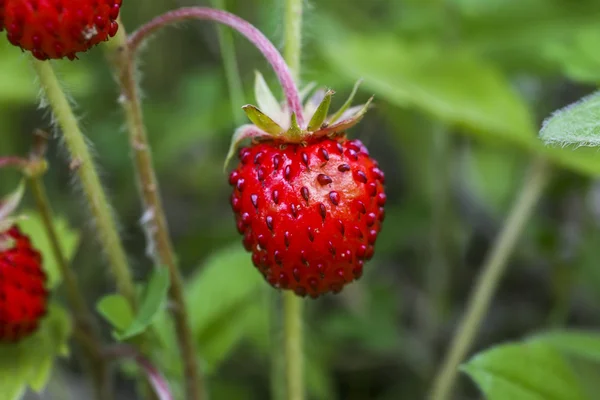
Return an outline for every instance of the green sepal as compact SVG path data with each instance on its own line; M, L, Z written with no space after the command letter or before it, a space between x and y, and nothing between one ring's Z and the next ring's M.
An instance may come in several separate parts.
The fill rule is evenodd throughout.
M269 134L276 136L282 134L284 131L284 129L272 119L255 106L251 105L246 105L242 107L242 108L252 123L257 127L263 131Z
M342 107L328 120L328 124L333 124L341 118L346 111L351 105L357 92L359 87L362 82L362 78L356 82L350 95Z
M282 114L282 110L281 106L277 100L268 86L263 76L259 71L255 71L255 83L254 87L255 93L255 98L257 102L259 108L262 110L264 114L271 116L279 116Z
M240 143L244 140L249 138L264 137L271 137L268 133L262 131L255 126L250 124L245 125L237 129L233 136L224 165L224 171L226 170L229 163L234 156L237 149Z
M0 203L0 221L2 221L9 217L18 207L23 197L25 189L25 182L23 178L18 185L17 189L3 199Z
M326 127L316 132L317 136L323 136L327 135L331 136L345 131L349 129L358 123L364 116L368 110L371 104L374 97L371 97L364 105L353 108L347 111L356 109L356 111L352 113L351 117L344 119L340 122Z
M327 118L329 110L331 104L331 100L334 93L332 90L328 90L325 94L322 100L318 106L312 117L308 125L308 131L315 131L321 128L323 124Z
M290 120L290 127L285 135L289 136L289 139L297 139L295 140L301 139L304 135L304 133L298 123L296 114L292 112Z

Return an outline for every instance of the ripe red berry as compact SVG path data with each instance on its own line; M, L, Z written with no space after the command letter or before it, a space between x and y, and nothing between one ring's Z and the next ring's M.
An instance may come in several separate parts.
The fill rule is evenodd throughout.
M115 35L118 28L116 20L119 14L121 4L121 0L0 0L0 31L6 28L8 40L14 45L31 52L37 58L41 60L66 58L75 59L78 52L83 52Z
M48 293L45 287L46 275L41 266L42 258L39 252L33 248L28 237L21 233L18 227L14 226L7 231L0 234L0 342L15 342L33 333L38 327L40 319L46 314Z
M386 197L384 190L384 175L361 141L346 139L344 135L334 138L324 137L310 139L304 144L284 143L278 140L256 143L239 151L240 164L229 176L229 182L234 187L231 203L245 248L252 253L252 261L271 285L277 288L289 289L302 296L308 295L315 297L330 291L337 293L348 283L361 277L365 261L373 257L374 247L383 220Z

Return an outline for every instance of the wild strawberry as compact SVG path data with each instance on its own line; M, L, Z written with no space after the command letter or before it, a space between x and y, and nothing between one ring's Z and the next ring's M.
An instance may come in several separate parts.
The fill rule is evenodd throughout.
M14 224L9 230L0 233L0 342L12 342L17 341L31 334L37 329L40 319L45 315L48 293L45 287L46 275L41 266L42 258L39 252L33 248L28 237L21 232Z
M67 58L72 60L76 58L76 53L83 52L115 35L118 28L116 20L119 14L121 4L121 0L0 0L0 31L6 28L8 40L14 45L30 51L39 60Z
M384 175L361 141L346 139L345 130L357 123L365 113L369 104L347 110L347 105L333 117L326 119L332 92L318 92L306 106L306 112L314 115L304 130L281 109L271 109L271 117L251 105L244 108L255 125L243 126L234 137L233 148L242 138L251 137L253 141L250 147L242 148L239 153L240 163L228 178L233 188L231 203L245 248L252 253L252 261L273 287L292 290L300 296L310 295L315 298L330 291L337 293L348 283L361 277L365 261L373 256L375 243L383 221L386 198L384 191ZM257 86L264 92L265 82L258 75ZM283 128L286 117L290 118L289 128ZM268 104L259 98L258 103Z

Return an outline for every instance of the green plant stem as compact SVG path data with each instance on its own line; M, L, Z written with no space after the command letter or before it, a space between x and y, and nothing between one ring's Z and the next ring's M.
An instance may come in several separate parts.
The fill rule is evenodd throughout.
M305 398L303 377L304 367L303 342L302 312L303 306L302 299L297 296L291 291L285 291L283 295L284 330L285 352L286 385L287 397L288 400L301 400Z
M228 83L229 95L232 109L232 113L236 125L241 125L245 123L245 119L240 105L245 104L244 99L244 95L242 83L236 59L236 54L234 45L233 36L229 30L222 26L218 26L218 34L220 47L223 60L227 83ZM213 7L226 10L225 0L212 0Z
M544 159L535 159L532 164L519 195L514 204L509 214L503 229L495 242L490 254L483 266L473 291L469 299L466 311L458 327L447 354L435 382L430 396L430 400L445 400L450 397L458 372L458 367L464 359L472 344L502 276L517 242L527 222L530 218L547 182L551 179L549 167Z
M179 348L184 370L186 395L188 400L200 400L203 396L203 384L197 359L198 354L190 324L185 300L183 280L179 270L169 232L167 221L159 192L159 186L153 166L151 150L148 140L144 123L137 83L135 79L134 64L127 42L127 37L122 22L118 33L113 39L118 47L116 57L112 58L122 91L121 102L126 118L140 192L145 212L145 225L155 261L158 266L162 266L168 269L171 283L169 297L172 304L171 311L175 325Z
M300 68L301 62L302 31L303 15L303 0L285 0L285 18L284 57L289 67L293 77L297 84L299 83Z
M74 114L67 98L53 70L51 63L46 61L39 61L32 58L32 62L46 99L53 112L56 121L61 129L66 146L71 156L71 166L77 174L88 202L101 243L106 254L115 277L118 290L132 305L136 304L134 285L124 249L119 236L116 223L101 183L85 138L78 125L77 119Z
M41 176L31 176L29 180L31 191L33 195L56 261L63 279L67 297L74 314L75 320L84 340L80 340L87 359L86 365L90 372L94 386L96 398L100 400L108 400L113 398L109 377L108 364L101 353L102 342L99 337L97 328L91 319L93 314L86 304L85 299L79 288L76 278L62 249L54 224L53 214Z
M301 400L305 399L304 374L303 333L302 319L303 301L290 290L283 293L283 307L285 354L287 400ZM299 83L301 52L303 10L303 0L285 0L285 41L284 56L297 87Z

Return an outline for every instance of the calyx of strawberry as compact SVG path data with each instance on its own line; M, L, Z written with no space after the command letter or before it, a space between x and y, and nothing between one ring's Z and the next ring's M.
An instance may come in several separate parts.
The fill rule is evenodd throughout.
M3 251L12 247L13 243L12 238L1 234L11 228L15 223L24 218L23 216L16 215L14 214L21 202L25 189L24 180L19 185L15 190L0 201L0 251Z
M325 136L334 137L341 134L358 123L366 113L373 99L372 96L365 104L350 107L355 96L361 81L356 83L348 99L336 113L329 115L329 111L334 90L317 89L304 104L303 112L307 122L301 125L298 122L296 114L290 111L285 102L279 103L260 73L256 71L255 88L255 98L258 106L252 105L246 105L242 107L252 124L247 124L238 128L234 134L225 163L225 167L233 157L240 143L245 139L264 140L280 140L287 143L303 143L309 138L316 138ZM303 102L313 91L315 85L311 84L301 91L300 97Z

